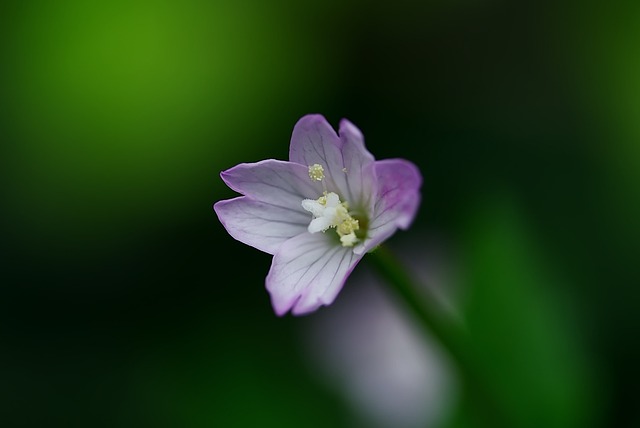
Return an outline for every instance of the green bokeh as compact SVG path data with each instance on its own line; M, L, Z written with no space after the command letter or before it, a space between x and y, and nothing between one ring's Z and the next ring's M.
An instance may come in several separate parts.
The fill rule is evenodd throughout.
M7 20L3 82L8 117L5 132L10 137L9 155L16 161L7 163L8 213L27 241L47 237L54 248L62 243L81 246L92 240L123 246L139 229L162 228L186 221L183 208L197 202L198 192L218 186L217 172L229 165L234 153L257 150L268 142L261 133L287 104L292 104L303 95L320 97L332 69L331 64L314 61L312 47L321 44L313 34L289 37L297 24L266 4L234 2L120 2L98 3L65 1L15 6Z

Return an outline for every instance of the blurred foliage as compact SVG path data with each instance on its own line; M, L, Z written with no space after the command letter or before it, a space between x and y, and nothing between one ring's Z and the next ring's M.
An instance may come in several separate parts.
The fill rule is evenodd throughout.
M496 408L487 410L498 414L488 415L488 426L497 426L496 421L515 427L583 427L598 426L604 405L597 393L600 389L599 369L584 347L584 334L579 330L576 316L561 290L560 279L554 275L526 225L526 221L506 195L491 198L491 204L474 212L474 218L469 221L467 252L463 255L467 259L465 319L468 323L475 357L486 385L485 391ZM479 426L478 418L467 420L479 411L473 401L482 401L471 389L465 398L466 404L460 408L472 410L460 414L460 426Z
M315 64L309 47L317 43L315 34L292 38L287 35L298 31L296 23L264 4L244 4L240 2L124 2L90 3L79 1L45 2L11 5L10 15L5 14L3 88L11 160L6 167L8 215L19 238L37 252L35 242L45 236L53 248L82 245L92 241L121 246L141 229L155 233L170 221L182 223L189 217L180 211L198 202L202 190L219 185L216 174L229 163L233 152L258 149L263 142L260 134L278 117L276 112L265 114L277 100L295 99L307 91L318 94L327 78L311 89L301 88L309 80L330 73L324 64Z
M1 426L351 426L350 409L310 373L297 343L298 318L275 318L263 286L270 258L230 239L210 209L213 202L235 195L219 180L218 172L237 163L286 157L292 125L305 113L322 113L333 123L346 116L362 129L377 158L405 157L419 165L424 176L423 206L410 235L442 237L462 255L455 266L463 277L470 328L477 331L477 360L485 369L495 395L518 426L639 426L640 420L634 409L640 351L637 256L640 252L639 146L640 80L637 42L640 37L640 10L635 3L547 2L337 2L169 1L97 2L43 0L0 4L0 145L2 286L0 290L0 420ZM468 394L451 417L453 426L484 426Z

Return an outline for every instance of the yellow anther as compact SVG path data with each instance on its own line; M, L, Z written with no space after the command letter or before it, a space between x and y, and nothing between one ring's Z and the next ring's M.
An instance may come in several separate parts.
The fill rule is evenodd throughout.
M337 231L340 236L348 235L359 229L359 221L354 219L350 216L349 216L341 222L337 227Z
M323 167L319 164L315 164L308 167L309 169L309 177L313 180L318 181L322 181L324 178L324 171Z
M333 192L329 192L325 191L317 200L307 199L302 201L302 208L312 213L313 217L308 229L310 233L325 232L332 227L340 238L341 246L348 247L352 247L358 240L354 232L360 228L359 221L355 219L349 214L347 201L341 202L338 195ZM310 168L310 178L311 176L311 166Z
M352 231L352 233L340 237L340 241L341 241L343 247L353 247L354 245L358 240L354 233Z

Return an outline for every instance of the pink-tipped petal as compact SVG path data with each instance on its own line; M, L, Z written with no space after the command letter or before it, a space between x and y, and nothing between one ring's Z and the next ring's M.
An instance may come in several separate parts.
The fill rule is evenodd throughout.
M254 163L243 163L222 172L221 176L224 182L232 189L255 200L278 206L292 208L303 211L301 204L302 200L307 198L316 199L322 194L323 189L321 184L309 177L308 167L291 162L270 159Z
M370 222L367 239L364 244L354 249L355 254L370 250L393 234L397 228L407 229L415 217L420 203L420 188L422 184L422 177L417 167L411 162L401 159L388 159L374 162L378 181L378 191L373 215Z
M289 155L290 161L306 166L317 164L323 166L325 178L324 182L329 192L336 192L343 199L347 196L343 193L347 190L345 173L343 171L344 166L341 148L342 143L335 131L322 115L315 114L303 116L294 127L291 139Z
M214 204L214 209L220 221L231 236L237 240L269 254L275 254L283 243L294 236L303 233L307 234L307 229L310 219L310 215L302 209L298 210L272 205L243 196L232 199L220 201Z
M359 129L348 120L344 119L340 123L339 132L339 136L342 142L342 148L343 160L345 171L347 190L346 188L347 199L351 204L360 206L367 211L371 210L374 199L377 178L373 166L375 160L372 154L366 149L363 135Z
M332 303L343 286L346 279L362 256L355 255L351 249L337 245L333 237L322 233L311 234L307 233L295 237L283 243L274 257L271 268L266 280L266 287L270 294L274 310L279 315L283 315L291 310L294 315L303 315L314 311L323 305L328 305Z

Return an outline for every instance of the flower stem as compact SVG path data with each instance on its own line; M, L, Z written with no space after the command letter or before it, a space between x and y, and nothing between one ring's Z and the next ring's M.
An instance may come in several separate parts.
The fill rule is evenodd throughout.
M430 290L425 287L415 285L407 271L388 248L381 246L368 255L378 271L412 311L422 325L430 335L434 336L454 361L460 366L465 366L467 359L465 345L466 332L461 324L453 321L450 316L448 320L442 310L436 306L437 298L430 299L424 294Z
M489 426L496 427L514 427L508 421L503 406L500 406L477 361L473 357L469 334L465 327L461 322L445 312L437 303L438 299L434 296L424 295L430 290L416 284L398 259L385 246L381 246L369 254L368 259L373 262L378 271L412 312L423 329L437 340L448 354L458 370L460 377L474 401L478 410L483 413Z

